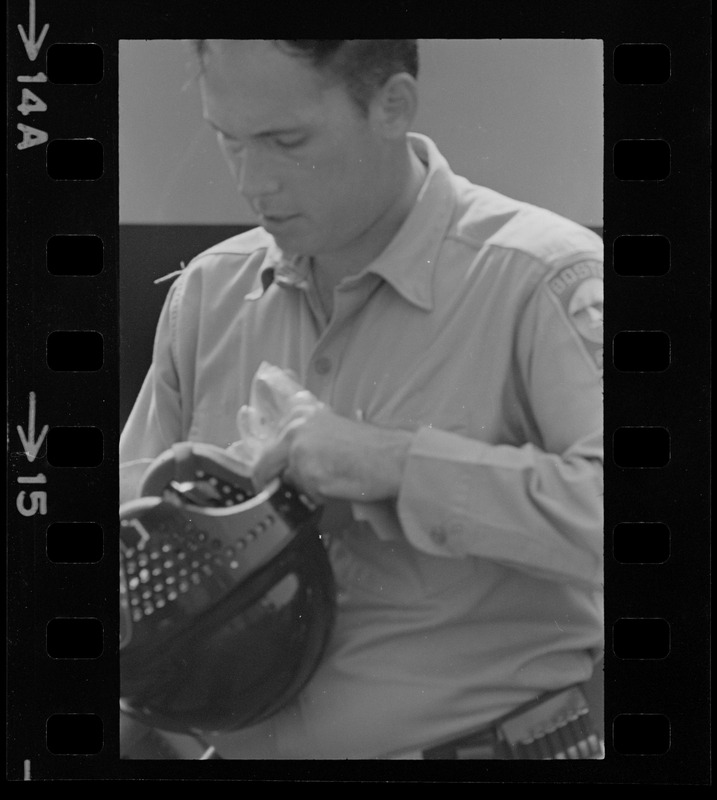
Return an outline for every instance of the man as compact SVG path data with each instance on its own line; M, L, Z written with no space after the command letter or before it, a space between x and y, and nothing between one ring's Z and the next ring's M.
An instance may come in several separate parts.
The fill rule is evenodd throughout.
M417 106L416 41L268 41L202 40L197 42L204 116L214 129L241 191L259 214L261 227L218 245L196 258L171 288L157 331L153 364L123 435L121 461L154 457L178 441L193 440L227 446L237 438L236 411L249 400L250 381L263 360L292 371L323 404L297 407L277 445L263 454L253 477L260 486L280 474L326 504L333 522L331 559L339 590L339 613L327 656L297 701L260 726L210 739L223 758L371 758L394 757L501 757L494 722L537 705L589 679L602 647L601 241L589 231L549 212L509 199L454 175L430 139L410 133ZM543 756L516 747L511 757L573 757L594 757L592 730L587 729L578 749L571 741Z

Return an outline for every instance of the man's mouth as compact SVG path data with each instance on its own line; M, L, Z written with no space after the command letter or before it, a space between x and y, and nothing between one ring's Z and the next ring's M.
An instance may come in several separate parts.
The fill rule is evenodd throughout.
M299 214L282 215L262 214L261 217L262 221L270 225L279 225L289 221L297 217Z

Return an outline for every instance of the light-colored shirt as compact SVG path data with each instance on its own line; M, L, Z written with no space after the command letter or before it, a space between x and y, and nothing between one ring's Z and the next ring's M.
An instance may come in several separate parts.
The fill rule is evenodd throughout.
M172 285L158 325L152 366L122 436L121 461L155 456L179 440L228 445L237 439L236 413L248 401L252 378L262 361L293 370L302 384L339 414L374 425L416 432L397 501L353 507L342 530L332 530L331 558L339 589L337 622L328 654L297 702L255 730L218 738L216 747L224 757L252 757L251 737L276 758L371 758L443 741L487 722L544 692L588 679L602 646L602 242L596 234L548 211L506 197L454 175L430 139L411 134L412 145L429 170L413 210L385 251L366 269L336 286L331 320L324 319L307 259L284 255L266 232L259 228L225 241L198 256Z

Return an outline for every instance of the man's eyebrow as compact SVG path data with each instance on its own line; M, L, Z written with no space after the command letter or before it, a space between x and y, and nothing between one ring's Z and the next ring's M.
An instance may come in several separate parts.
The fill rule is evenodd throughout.
M297 133L303 130L302 126L291 125L293 126L281 127L253 134L255 138L266 138L279 135L284 135ZM226 138L230 140L238 140L238 137L224 130L218 125L210 119L205 118L205 121L216 131L221 134Z

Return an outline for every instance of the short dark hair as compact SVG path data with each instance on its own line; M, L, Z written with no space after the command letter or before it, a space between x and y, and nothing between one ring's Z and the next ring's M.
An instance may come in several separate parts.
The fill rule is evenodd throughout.
M305 59L318 70L342 82L361 111L366 114L371 99L379 88L395 73L406 72L417 78L419 65L417 40L394 40L390 39L370 40L272 40L278 48L290 55ZM206 40L191 40L201 62L204 63L207 49Z

